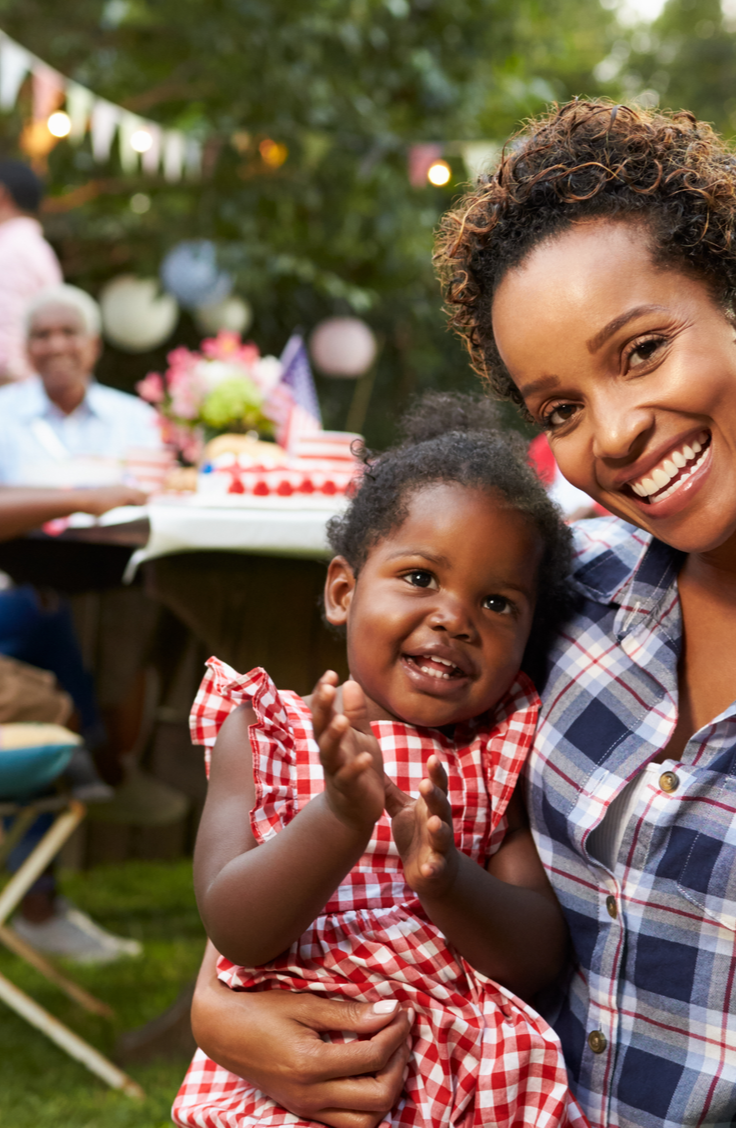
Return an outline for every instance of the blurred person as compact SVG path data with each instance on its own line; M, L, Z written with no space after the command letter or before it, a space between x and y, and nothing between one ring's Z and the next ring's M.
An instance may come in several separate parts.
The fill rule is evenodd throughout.
M62 273L55 253L43 236L41 225L36 217L43 197L43 183L29 167L17 160L0 160L0 383L22 379L32 372L26 355L24 314L27 305L38 293L61 282Z
M34 374L23 382L0 389L0 486L37 488L34 504L40 516L52 496L51 486L59 486L60 511L66 508L70 491L83 500L79 509L89 512L105 502L104 489L117 490L124 503L128 487L120 483L124 458L130 447L162 449L155 411L136 397L99 384L93 374L100 350L100 308L90 295L73 286L59 285L37 295L26 310L27 353ZM158 609L139 589L113 590L100 595L101 658L96 687L84 665L75 634L69 602L55 593L42 592L28 584L0 593L0 652L51 670L73 698L82 718L82 733L94 749L105 780L122 785L114 800L127 821L170 821L182 813L183 796L150 777L141 778L130 758L141 730L145 653L156 625ZM31 492L16 499L21 526ZM10 495L6 492L5 511L10 514ZM3 505L0 501L0 528L3 520Z
M544 486L550 499L560 507L568 523L579 520L608 515L608 511L586 493L576 487L565 478L559 468L546 434L542 433L533 439L528 448L528 460Z
M42 292L33 299L25 313L27 354L33 375L24 381L0 390L0 484L48 486L96 486L110 484L121 478L121 461L130 447L162 448L155 410L135 396L99 384L92 375L101 350L101 314L95 299L79 288L62 284Z

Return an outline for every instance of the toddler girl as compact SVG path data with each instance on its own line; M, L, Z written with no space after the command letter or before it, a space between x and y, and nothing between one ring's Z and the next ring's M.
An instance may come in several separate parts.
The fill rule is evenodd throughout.
M534 733L539 698L521 667L529 643L538 652L568 606L569 541L566 529L515 444L489 424L493 406L467 397L432 396L418 406L402 445L367 463L362 481L345 515L330 522L329 537L334 551L325 586L325 614L331 625L346 627L350 679L339 689L334 672L324 674L309 700L277 689L261 668L244 676L212 659L193 711L194 738L212 751L209 791L195 852L195 881L201 915L219 953L219 980L236 990L288 989L366 1001L397 1000L411 1012L412 1055L401 1100L383 1122L391 1126L585 1125L570 1092L558 1039L524 1000L555 977L564 962L567 931L513 792ZM174 1106L176 1123L201 1128L306 1124L198 1051Z

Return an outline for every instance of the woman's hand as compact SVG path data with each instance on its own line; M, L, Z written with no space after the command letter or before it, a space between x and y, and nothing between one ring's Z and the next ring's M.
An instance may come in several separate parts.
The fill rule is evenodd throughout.
M315 738L318 744L325 777L325 793L328 804L333 813L349 826L359 828L373 825L382 814L384 807L383 763L380 747L368 723L365 696L357 683L349 680L342 687L342 713L336 711L337 674L328 670L320 680L311 696L311 708Z
M393 837L402 860L405 878L411 889L419 895L440 895L454 879L457 868L457 853L454 840L452 813L447 796L447 775L438 757L432 755L427 763L428 778L423 779L419 786L420 796L414 800L394 786L386 789L386 807L392 818Z
M196 1042L212 1060L254 1085L294 1115L338 1128L375 1128L399 1099L410 1051L408 1041L412 1016L396 1004L393 1010L375 1011L371 1004L331 1001L310 993L296 994L282 991L234 992L216 980L216 950L208 944L192 1006L192 1027ZM324 1043L321 1032L350 1029L360 1035L362 1040L343 1044ZM377 1005L384 1008L391 1004L388 1000Z

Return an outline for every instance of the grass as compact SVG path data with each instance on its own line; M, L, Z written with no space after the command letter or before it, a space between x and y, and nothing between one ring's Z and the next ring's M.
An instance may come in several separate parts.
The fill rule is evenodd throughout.
M116 1010L113 1022L86 1013L24 963L0 947L0 971L53 1014L109 1057L118 1034L153 1019L172 1003L196 973L204 946L204 935L193 898L190 861L167 863L134 861L61 877L63 892L94 919L114 933L138 938L145 945L143 958L125 959L104 967L66 966L76 980ZM170 1128L170 1106L188 1064L186 1059L131 1066L126 1069L144 1089L147 1098L142 1104L111 1090L0 1002L0 1124L5 1128Z

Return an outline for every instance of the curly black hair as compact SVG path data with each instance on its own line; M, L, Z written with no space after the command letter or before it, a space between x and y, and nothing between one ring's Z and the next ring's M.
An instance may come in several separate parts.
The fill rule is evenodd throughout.
M601 100L574 100L530 122L509 144L494 174L481 180L442 221L435 257L452 326L465 341L475 371L488 380L496 396L521 404L521 398L496 349L491 320L493 295L506 272L520 263L538 243L561 233L578 220L597 217L645 223L655 264L675 267L705 280L730 314L736 292L736 155L710 127L687 112L656 112Z
M430 393L418 400L401 422L402 442L380 455L363 451L364 472L346 513L331 519L327 527L328 540L335 554L345 557L357 577L372 548L405 521L411 496L419 489L439 483L454 483L500 495L509 506L525 515L536 529L544 546L538 579L538 599L523 668L534 676L552 637L574 608L570 579L572 553L570 532L527 461L525 442L518 433L500 429L497 406L487 397L466 394Z

